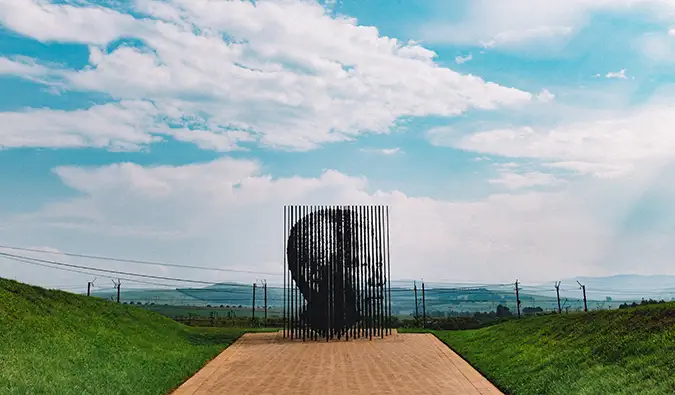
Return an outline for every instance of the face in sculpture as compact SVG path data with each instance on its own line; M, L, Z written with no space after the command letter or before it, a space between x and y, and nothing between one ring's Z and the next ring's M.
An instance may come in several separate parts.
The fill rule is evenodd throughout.
M380 276L376 248L375 233L369 223L358 211L342 208L331 208L317 211L307 214L294 224L289 235L287 249L288 263L292 277L304 299L304 317L315 331L321 332L332 330L337 332L353 325L361 319L360 303L368 286L375 289L377 280Z

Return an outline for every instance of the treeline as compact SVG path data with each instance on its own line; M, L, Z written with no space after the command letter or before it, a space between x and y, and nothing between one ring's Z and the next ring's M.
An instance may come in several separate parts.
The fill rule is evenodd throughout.
M647 305L661 304L668 303L664 300L657 300L653 299L649 298L651 299L642 299L640 303L638 303L634 302L630 304L626 303L619 305L619 309L623 309L631 307L635 307Z
M455 315L442 317L438 316L422 317L413 317L401 319L397 317L390 317L388 323L393 328L423 328L437 330L453 330L476 329L506 321L515 317L508 307L500 305L493 312L477 312L473 313L467 312L456 313ZM283 318L278 316L268 317L266 321L263 317L239 316L232 314L221 316L213 312L208 317L193 315L172 317L173 319L186 325L195 326L234 327L259 327L280 328L284 326ZM534 315L544 311L540 308L529 308L533 310L523 315Z

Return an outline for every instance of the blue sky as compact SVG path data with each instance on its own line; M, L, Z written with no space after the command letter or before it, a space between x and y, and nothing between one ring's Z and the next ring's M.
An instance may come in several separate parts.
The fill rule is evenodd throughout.
M622 273L675 274L670 263L675 256L671 163L674 156L675 6L664 0L532 1L374 1L199 1L175 0L95 1L0 0L0 196L0 242L12 245L269 271L280 270L279 212L283 204L389 203L394 216L395 272L398 278L431 277L464 281L552 280L565 277ZM2 273L35 283L69 283L78 276L2 261ZM174 275L203 276L178 270Z

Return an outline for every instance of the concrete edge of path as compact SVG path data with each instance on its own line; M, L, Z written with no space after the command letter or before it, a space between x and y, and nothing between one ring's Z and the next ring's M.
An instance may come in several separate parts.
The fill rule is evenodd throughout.
M435 335L432 333L428 333L428 335L433 337L438 344L440 351L461 373L482 395L490 394L491 395L503 395L503 392L475 368L466 360L457 353L449 346Z
M195 393L217 370L224 365L226 361L238 352L247 342L247 340L255 333L245 333L232 344L223 350L220 354L210 361L191 377L171 393L173 395L191 395Z

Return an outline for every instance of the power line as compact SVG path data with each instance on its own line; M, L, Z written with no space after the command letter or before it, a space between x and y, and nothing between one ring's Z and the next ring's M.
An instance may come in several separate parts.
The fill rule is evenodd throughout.
M0 256L25 259L54 265L63 266L102 272L107 273L127 275L154 279L167 280L181 282L210 285L217 285L220 283L196 280L182 279L177 278L144 274L113 270L96 268L86 266L70 264L61 262L30 257L0 252Z
M240 284L229 284L206 282L195 280L180 279L174 278L141 274L126 272L121 272L69 264L29 257L10 254L0 252L0 256L7 259L48 268L72 272L94 276L94 275L112 279L121 279L126 281L172 288L180 292L181 288L174 284L170 284L146 281L116 276L110 276L97 273L92 273L79 270L60 267L59 266L75 267L77 268L95 271L136 276L140 277L155 278L180 282L188 282L212 285L226 285L236 287L247 287L250 285ZM203 291L220 292L224 291L231 292L237 292L233 290L221 290L215 288ZM195 288L192 291L202 290L203 289ZM49 266L51 265L60 265L58 266ZM182 289L188 290L186 287Z
M141 264L166 267L170 267L203 270L238 273L255 274L271 276L281 276L282 273L265 272L211 267L186 265L153 261L130 259L93 255L75 253L59 251L52 251L30 248L20 247L5 245L0 245L0 248L5 249L65 256L106 261ZM455 282L447 280L438 280L429 283L429 289L434 289L434 284L445 285L453 285L453 289L486 287L490 287L494 288L507 286L512 284L492 284L461 282ZM392 283L408 282L410 280L392 280ZM217 284L215 283L206 283L209 284ZM4 255L8 253L0 253Z
M118 262L133 263L169 267L216 271L254 274L280 276L281 273L264 272L244 270L206 267L204 266L197 266L167 263L152 261L129 259L109 257L56 251L52 251L28 248L2 245L0 245L1 248L20 251L33 252L83 258Z
M166 287L176 288L176 285L165 284L153 282L139 280L127 278L121 278L118 276L110 276L102 274L85 272L80 270L70 269L56 266L52 266L19 258L4 256L4 258L15 261L43 267L53 269L71 272L94 276L94 275L106 278L115 279L119 278L127 281L139 283L144 284L161 286Z

